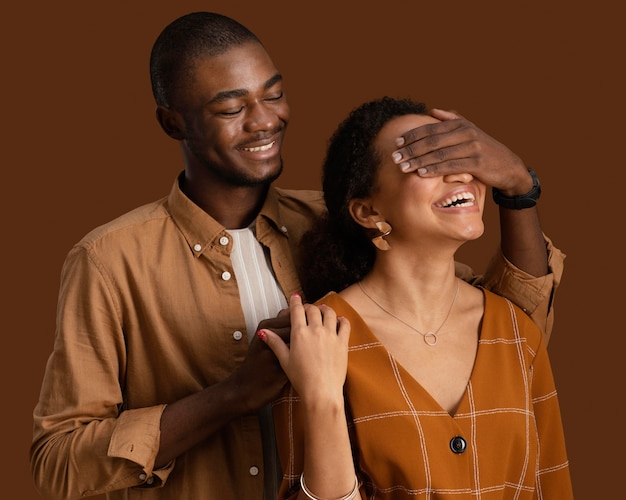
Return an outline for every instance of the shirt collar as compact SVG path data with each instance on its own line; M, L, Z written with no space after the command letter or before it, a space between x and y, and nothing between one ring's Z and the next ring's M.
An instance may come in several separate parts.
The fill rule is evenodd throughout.
M286 228L283 223L280 211L279 195L275 188L271 186L267 194L265 201L257 218L256 233L257 231L257 239L261 240L265 236L272 226L279 229L282 233L286 235ZM270 224L264 223L260 222L265 220Z
M180 188L179 182L180 178L185 173L181 173L174 182L167 200L168 208L173 220L180 230L194 255L198 257L209 247L218 245L219 238L226 232L225 228L186 196ZM272 225L278 228L285 234L279 212L279 196L275 189L271 186L256 222L256 232L259 240L266 235ZM269 224L260 222L262 219L269 221Z

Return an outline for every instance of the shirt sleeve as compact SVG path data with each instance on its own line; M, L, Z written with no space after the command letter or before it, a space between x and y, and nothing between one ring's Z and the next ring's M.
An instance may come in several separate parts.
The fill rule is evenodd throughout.
M526 312L541 329L546 344L552 332L554 321L554 297L561 280L566 255L553 245L550 239L544 236L548 253L548 264L549 272L545 276L535 277L523 271L515 266L499 251L491 260L484 275L475 275L469 267L462 264L456 264L457 275L463 279L475 285L483 287L501 296L508 298Z
M173 464L157 471L153 469L160 442L160 419L165 405L125 411L122 386L125 375L126 352L118 305L110 282L85 248L75 247L68 256L63 268L57 313L57 326L53 351L47 363L39 401L34 411L34 430L30 456L35 484L44 498L74 498L137 486L158 486L164 483Z

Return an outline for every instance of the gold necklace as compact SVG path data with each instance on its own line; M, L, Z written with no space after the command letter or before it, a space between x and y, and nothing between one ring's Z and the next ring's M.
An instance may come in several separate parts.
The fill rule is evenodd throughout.
M386 309L382 306L369 294L365 290L361 282L359 280L358 285L363 294L368 298L379 308L384 312L422 336L425 343L430 346L436 345L438 341L437 334L446 322L450 315L458 295L459 289L459 282L457 279L457 287L451 304L446 316L440 326L434 331L422 332Z

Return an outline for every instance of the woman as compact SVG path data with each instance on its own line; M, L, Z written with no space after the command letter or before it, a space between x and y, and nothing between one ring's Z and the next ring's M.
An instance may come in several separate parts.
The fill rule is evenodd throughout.
M331 140L324 168L324 191L329 214L304 242L311 250L309 276L303 280L308 294L333 289L315 305L302 303L300 296L290 298L292 330L289 348L273 331L261 330L259 335L276 354L292 385L275 405L276 428L284 475L281 498L521 498L572 498L572 493L559 407L546 349L539 330L530 318L508 300L459 280L455 275L454 254L462 244L483 235L482 215L487 187L467 173L428 178L404 174L388 159L395 148L394 138L415 127L436 122L421 103L385 98L359 106L339 127Z

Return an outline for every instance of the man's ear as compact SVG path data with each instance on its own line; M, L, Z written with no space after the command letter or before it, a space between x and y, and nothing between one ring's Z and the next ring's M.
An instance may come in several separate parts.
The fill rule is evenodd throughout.
M368 229L377 229L376 222L381 220L380 213L374 208L370 199L364 199L356 198L351 200L350 200L348 208L351 216L356 223Z
M184 126L182 118L179 113L159 104L156 110L156 117L161 127L168 136L179 141L184 139Z

